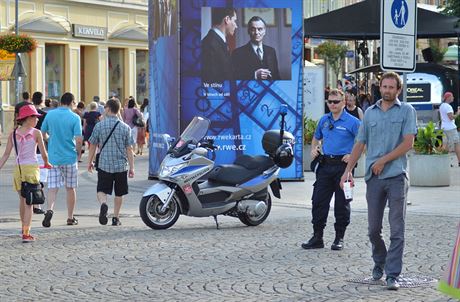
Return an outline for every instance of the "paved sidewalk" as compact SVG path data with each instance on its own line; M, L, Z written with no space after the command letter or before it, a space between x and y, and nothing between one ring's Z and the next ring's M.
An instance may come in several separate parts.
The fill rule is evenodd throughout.
M298 245L311 234L311 192L314 175L306 172L305 182L283 182L282 200L275 199L270 219L258 227L246 227L236 219L220 216L221 230L216 230L213 218L193 218L181 216L173 228L163 231L155 231L146 227L139 218L138 205L143 192L154 182L146 180L148 160L145 156L136 158L136 176L130 183L130 192L122 208L122 227L100 226L97 217L99 207L95 198L95 175L81 169L76 213L80 222L78 226L66 226L65 195L61 191L50 229L41 228L41 215L34 215L33 232L39 239L31 244L21 244L16 194L11 187L12 158L0 174L0 281L0 301L92 301L96 300L169 301L453 301L438 292L435 284L425 287L405 288L395 292L387 291L384 286L349 283L348 279L369 277L372 266L369 240L366 235L367 223L364 181L358 179L352 208L352 221L345 238L345 250L336 252L329 249L334 235L331 217L325 233L326 249L305 251ZM460 168L450 168L452 186L443 188L409 188L412 205L408 206L403 274L440 278L445 270L453 246L456 226L460 219ZM388 224L385 220L384 233L388 234Z

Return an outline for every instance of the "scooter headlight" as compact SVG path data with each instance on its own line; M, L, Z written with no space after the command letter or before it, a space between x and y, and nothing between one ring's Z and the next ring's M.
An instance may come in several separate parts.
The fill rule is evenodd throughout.
M177 165L173 165L167 166L168 165L163 165L160 167L160 171L159 176L162 177L167 177L175 173L187 165L187 163L182 163Z

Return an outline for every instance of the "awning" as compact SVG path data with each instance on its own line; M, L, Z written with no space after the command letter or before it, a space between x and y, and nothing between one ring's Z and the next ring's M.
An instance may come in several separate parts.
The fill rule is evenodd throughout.
M317 38L341 40L375 40L380 39L380 0L367 0L335 10L313 17L304 20L304 28L305 36L313 38ZM446 15L423 9L419 7L417 21L417 38L434 38L457 37L460 33L460 18ZM350 19L350 23L345 21Z

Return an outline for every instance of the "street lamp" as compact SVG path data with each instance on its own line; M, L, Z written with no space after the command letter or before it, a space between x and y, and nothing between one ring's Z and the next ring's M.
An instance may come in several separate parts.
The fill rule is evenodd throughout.
M20 57L20 53L16 53L15 71L14 76L15 74L15 91L16 103L20 102L19 101L19 96L20 92L22 89L22 76L24 76L23 70L23 65ZM19 7L18 0L15 0L15 33L17 37L19 34L18 19L19 11Z

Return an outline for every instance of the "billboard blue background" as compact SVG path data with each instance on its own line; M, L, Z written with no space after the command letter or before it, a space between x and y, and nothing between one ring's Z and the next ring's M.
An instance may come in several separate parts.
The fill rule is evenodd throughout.
M161 15L159 0L149 0L149 92L150 90L149 103L149 176L154 177L158 176L158 169L167 151L167 145L164 138L166 133L167 135L178 137L179 122L178 107L179 95L178 91L179 83L179 63L178 38L177 27L173 27L174 31L169 35L165 35L158 27L162 25L159 18L154 18ZM172 13L177 15L177 9Z
M221 164L233 162L236 157L243 154L255 155L264 153L261 142L264 131L271 129L279 129L280 118L278 112L282 104L288 105L288 114L286 120L287 131L291 132L296 138L294 163L287 169L283 169L279 175L284 179L303 179L302 154L302 132L303 128L302 101L302 77L303 67L302 50L303 46L302 15L302 0L257 0L251 1L233 0L197 0L195 1L181 1L180 8L181 12L180 55L180 98L181 108L180 113L181 129L185 128L192 118L196 115L207 117L211 120L211 128L208 134L214 138L220 149L216 153L216 162ZM201 7L227 7L238 8L290 8L292 13L291 39L292 43L291 60L291 80L269 81L246 80L242 81L224 81L222 87L213 88L203 85L200 77L201 59ZM242 27L236 30L242 34L247 34Z

